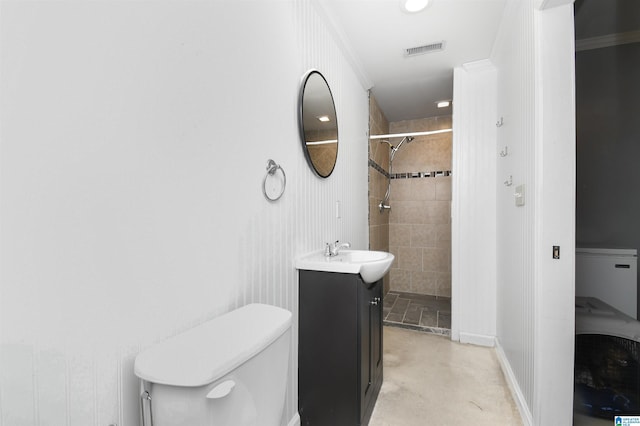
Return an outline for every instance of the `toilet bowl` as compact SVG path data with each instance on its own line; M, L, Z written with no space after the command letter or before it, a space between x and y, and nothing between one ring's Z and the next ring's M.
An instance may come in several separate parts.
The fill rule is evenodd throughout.
M250 304L216 318L152 346L140 353L135 359L134 372L141 380L140 406L143 426L273 426L280 425L284 404L289 360L291 315L289 311L277 307L260 304Z

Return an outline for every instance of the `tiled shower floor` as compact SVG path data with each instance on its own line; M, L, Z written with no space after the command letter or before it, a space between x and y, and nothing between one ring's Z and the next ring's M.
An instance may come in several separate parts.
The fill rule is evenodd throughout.
M451 323L451 300L450 298L407 293L394 291L390 291L384 296L383 319L384 325L395 326L444 335L450 335Z

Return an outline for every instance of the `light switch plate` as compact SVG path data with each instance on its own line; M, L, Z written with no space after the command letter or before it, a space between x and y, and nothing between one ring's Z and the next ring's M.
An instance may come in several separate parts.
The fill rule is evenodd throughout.
M518 186L515 189L515 205L518 206L524 206L525 204L525 185L523 184Z

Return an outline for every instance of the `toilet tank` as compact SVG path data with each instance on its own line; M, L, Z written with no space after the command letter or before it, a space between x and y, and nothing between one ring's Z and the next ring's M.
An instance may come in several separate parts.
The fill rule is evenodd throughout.
M632 318L637 319L637 249L576 248L576 269L575 284L576 296L583 297L595 297L621 311Z
M143 426L237 426L280 425L284 404L289 360L291 315L289 311L277 307L260 304L250 304L202 324L150 347L136 356L134 372L141 380L141 413Z

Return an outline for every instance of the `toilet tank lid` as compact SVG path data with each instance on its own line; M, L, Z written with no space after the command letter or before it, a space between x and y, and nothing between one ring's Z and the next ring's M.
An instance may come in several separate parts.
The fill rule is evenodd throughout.
M202 386L213 382L234 369L263 350L290 328L292 315L288 310L264 304L250 304L232 311L149 347L136 356L134 367L135 374L142 379L150 382L168 385L193 387Z

